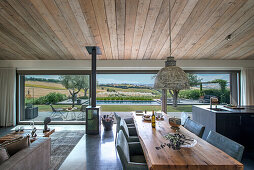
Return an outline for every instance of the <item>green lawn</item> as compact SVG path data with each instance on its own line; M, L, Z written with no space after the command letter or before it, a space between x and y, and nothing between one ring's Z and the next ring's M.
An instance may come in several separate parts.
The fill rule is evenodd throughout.
M102 107L101 105L101 110L105 112L112 112L116 111L125 112L139 110L145 110L150 111L154 110L157 111L161 110L161 106L155 106L137 105L103 105ZM168 112L192 112L192 105L177 105L179 106L175 108L171 106L168 106ZM52 111L50 106L48 105L38 105L40 113L41 112ZM71 105L54 105L54 108L66 108L71 107ZM77 107L80 109L81 106L79 105L74 106Z

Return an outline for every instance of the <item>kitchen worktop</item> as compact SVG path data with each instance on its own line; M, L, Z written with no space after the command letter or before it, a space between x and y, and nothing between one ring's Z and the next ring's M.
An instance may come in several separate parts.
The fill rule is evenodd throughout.
M245 113L250 114L254 114L254 106L242 106L240 107L245 109L234 109L228 108L222 105L218 105L217 108L219 109L223 109L221 110L214 110L210 109L210 105L196 105L192 107L195 107L206 110L207 111L209 111L215 113L238 113L240 114ZM216 107L214 104L212 108L214 109Z

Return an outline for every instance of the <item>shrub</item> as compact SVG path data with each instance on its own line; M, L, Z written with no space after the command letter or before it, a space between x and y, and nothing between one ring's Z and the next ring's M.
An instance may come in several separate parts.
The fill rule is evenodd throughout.
M222 90L214 89L207 89L202 91L203 95L212 95L218 97L220 103L230 103L230 90L225 90L225 92L222 92ZM196 100L200 98L200 90L196 90L198 89L194 90L181 90L179 93L179 98L187 99L191 99Z
M198 89L194 90L181 90L179 93L179 98L190 99L196 100L200 98L200 90L196 90Z
M40 97L36 99L35 98L34 104L47 104L51 103L55 104L56 103L67 99L66 95L64 94L58 93L52 92L54 93L50 93L45 96Z
M90 97L86 96L80 96L79 99L88 99Z
M110 97L98 97L95 99L100 100L134 100L134 101L136 100L149 101L153 100L154 97L148 96L112 96Z

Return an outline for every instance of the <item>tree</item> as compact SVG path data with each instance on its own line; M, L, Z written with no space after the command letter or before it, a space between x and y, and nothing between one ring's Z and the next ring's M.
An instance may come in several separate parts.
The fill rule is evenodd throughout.
M65 88L69 90L69 92L72 97L72 107L74 107L75 97L80 91L81 89L88 89L89 82L87 77L86 79L87 76L79 75L65 75L60 77L61 81L61 83ZM84 91L86 92L88 90Z
M190 87L191 86L195 86L200 84L202 80L202 78L197 78L199 77L195 74L191 74L187 73L188 78L189 82Z
M89 76L83 76L84 81L83 79L84 82L83 87L82 89L84 90L84 97L88 96L87 95L87 92L89 88Z
M170 95L173 97L173 102L172 106L174 107L178 107L177 106L178 95L180 90L169 90Z
M222 79L217 79L210 82L214 83L218 83L220 85L221 91L223 94L225 93L226 89L227 81Z

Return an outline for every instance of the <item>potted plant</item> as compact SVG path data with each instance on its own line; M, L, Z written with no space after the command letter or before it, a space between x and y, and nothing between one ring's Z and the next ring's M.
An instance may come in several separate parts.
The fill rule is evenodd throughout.
M104 127L104 130L107 131L111 131L112 129L113 124L114 120L113 116L111 115L103 115L101 119L102 119L102 123Z

